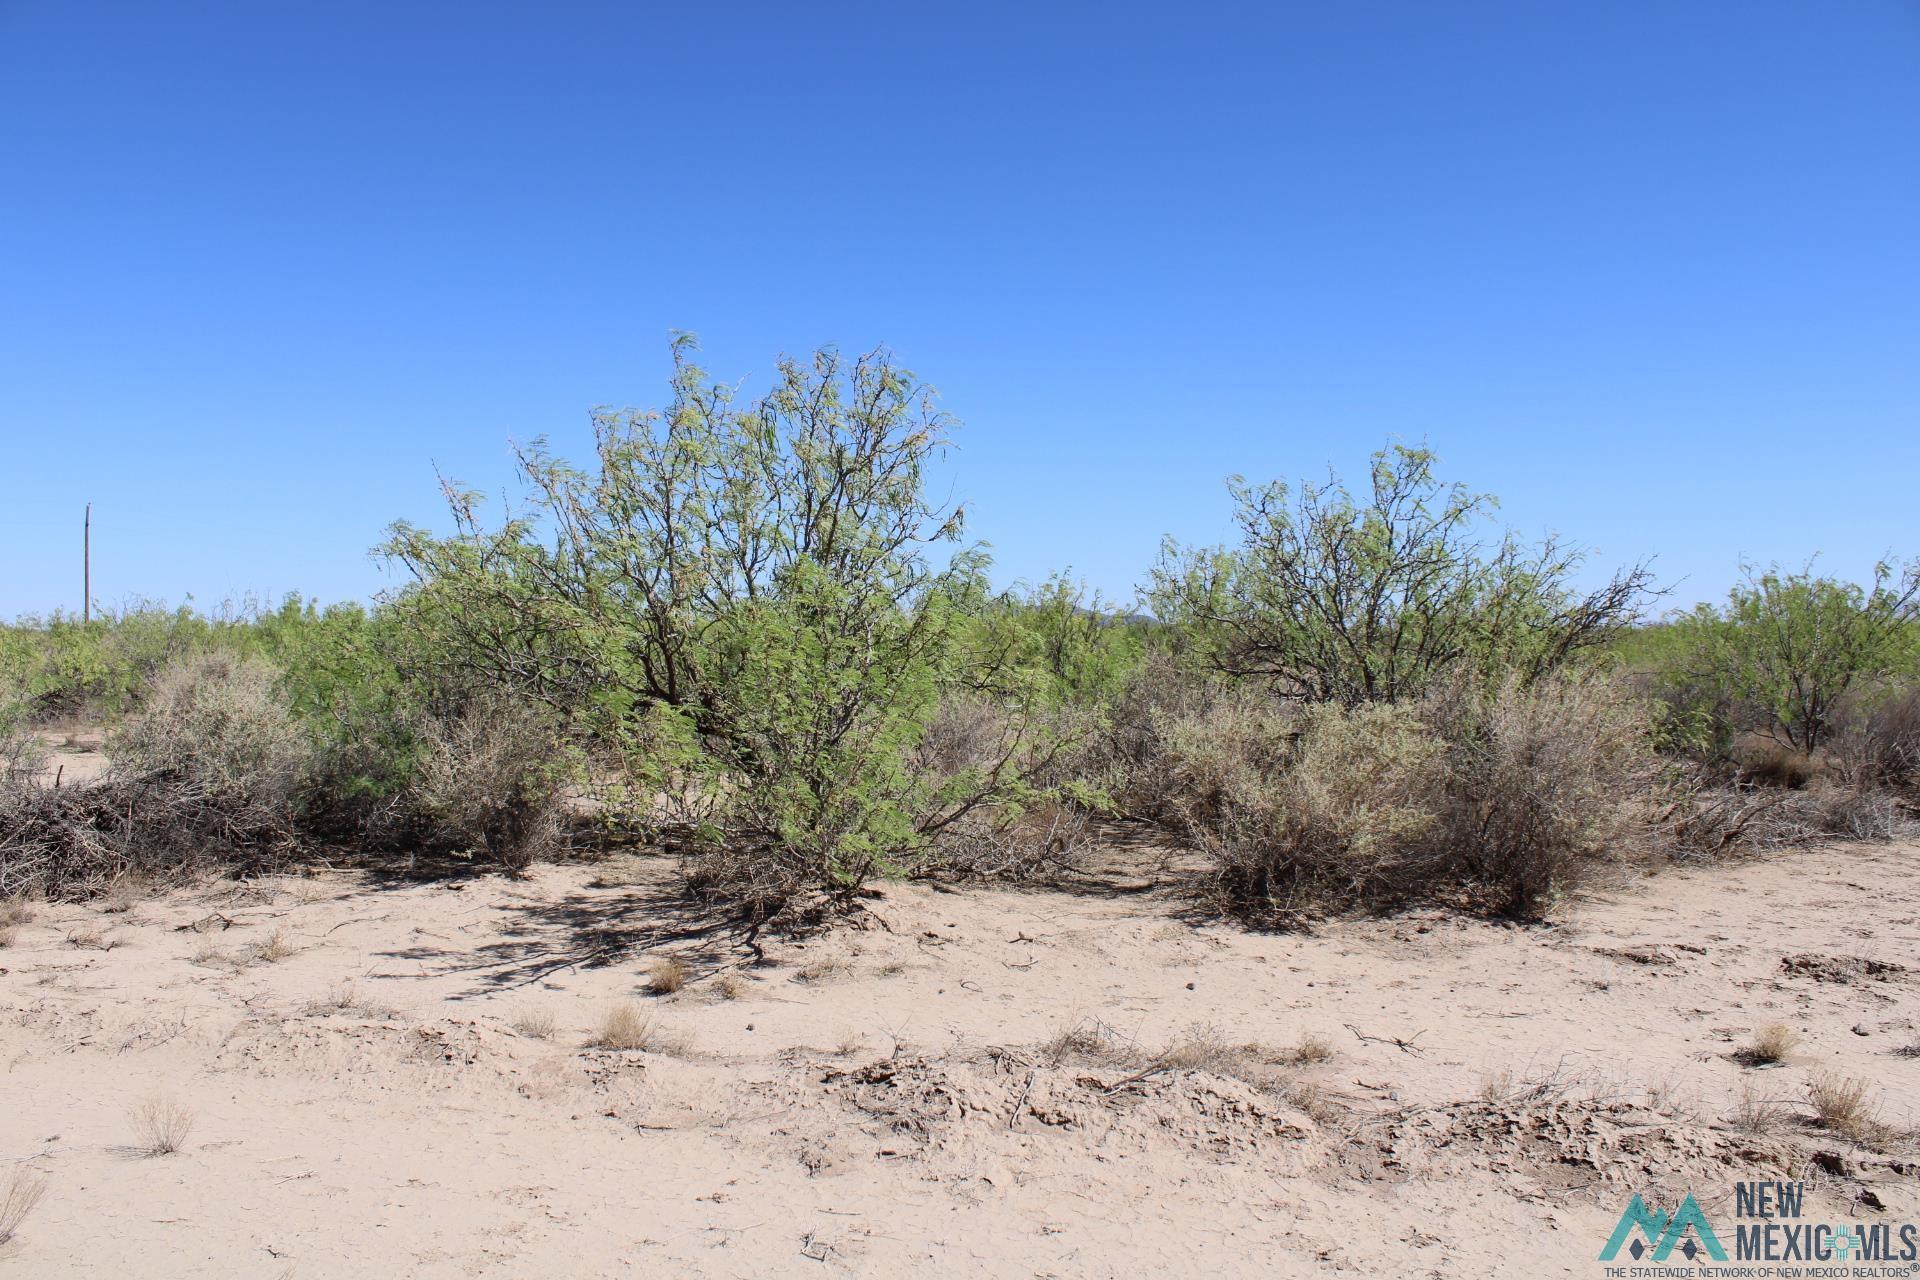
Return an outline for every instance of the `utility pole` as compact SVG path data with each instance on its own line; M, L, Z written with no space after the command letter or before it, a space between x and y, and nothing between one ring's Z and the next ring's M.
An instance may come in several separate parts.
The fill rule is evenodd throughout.
M90 541L91 503L87 503L83 523L83 624L90 623L91 610L90 559Z

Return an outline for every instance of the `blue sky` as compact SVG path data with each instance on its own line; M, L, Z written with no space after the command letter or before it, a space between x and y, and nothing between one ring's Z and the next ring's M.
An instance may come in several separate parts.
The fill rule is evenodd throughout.
M77 606L79 510L96 503L96 597L365 596L389 582L366 552L393 518L438 519L434 469L495 490L510 479L507 440L542 434L580 454L590 405L660 402L669 329L696 330L714 373L760 388L777 353L885 343L938 387L964 426L945 478L1009 581L1069 566L1111 595L1131 596L1164 533L1211 542L1229 530L1224 478L1354 474L1387 438L1431 442L1450 476L1501 495L1507 522L1593 545L1608 563L1650 556L1685 600L1722 592L1741 558L1803 560L1856 576L1888 549L1920 555L1920 4L1913 0L1258 4L116 4L0 0L0 616Z

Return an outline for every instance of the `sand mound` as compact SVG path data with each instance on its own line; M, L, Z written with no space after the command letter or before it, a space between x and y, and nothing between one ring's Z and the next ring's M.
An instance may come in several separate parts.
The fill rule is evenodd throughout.
M1313 1120L1293 1105L1245 1082L1200 1070L1165 1071L1129 1076L1115 1072L1104 1078L1081 1070L1022 1064L1015 1056L997 1055L978 1062L937 1061L921 1057L891 1059L823 1077L827 1092L874 1122L881 1132L911 1144L927 1155L974 1153L983 1145L1008 1150L1028 1147L1036 1136L1061 1150L1097 1151L1109 1156L1172 1150L1214 1161L1257 1164L1276 1172L1297 1173L1316 1165L1326 1149Z

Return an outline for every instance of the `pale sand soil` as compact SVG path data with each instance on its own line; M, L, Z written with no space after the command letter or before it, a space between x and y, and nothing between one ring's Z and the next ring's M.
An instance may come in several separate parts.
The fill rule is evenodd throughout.
M706 926L675 899L673 866L659 857L397 886L346 873L178 891L129 906L43 906L0 954L0 1179L22 1162L46 1175L48 1194L0 1256L0 1273L28 1276L1154 1276L1158 1275L1599 1276L1596 1256L1629 1192L1689 1189L1723 1213L1735 1178L1785 1176L1814 1151L1841 1155L1845 1176L1820 1176L1817 1210L1836 1222L1920 1220L1920 1168L1905 1137L1879 1156L1794 1122L1758 1138L1725 1125L1744 1082L1802 1114L1809 1075L1828 1068L1871 1080L1885 1120L1909 1129L1920 1121L1920 1060L1895 1052L1919 1039L1920 848L1844 847L1644 878L1569 905L1564 924L1531 929L1422 913L1284 936L1194 920L1146 851L1111 850L1106 873L1068 889L885 887L868 926L796 945L765 939L762 964L730 929ZM1336 1051L1321 1064L1257 1069L1267 1088L1203 1071L1134 1072L1106 1061L1053 1063L1033 1046L1066 1027L1097 1023L1152 1049L1210 1023L1231 1038L1285 1049L1315 1035ZM630 997L675 1041L663 1053L582 1048L609 1005ZM142 1156L129 1109L158 1094L189 1106L195 1124L179 1154ZM1805 1037L1784 1067L1754 1071L1731 1056L1758 1026L1778 1018ZM692 978L677 995L644 994L648 959L680 956ZM560 1028L549 1041L515 1034L512 1015L549 1010ZM244 963L246 951L280 929L298 950L277 962ZM1486 1080L1512 1073L1503 1101L1481 1100ZM324 1007L344 981L362 1008ZM1524 1098L1525 1082L1550 1076L1553 1097ZM72 945L89 930L105 934L110 951ZM745 980L737 999L722 998L720 973ZM1868 974L1857 959L1907 967Z

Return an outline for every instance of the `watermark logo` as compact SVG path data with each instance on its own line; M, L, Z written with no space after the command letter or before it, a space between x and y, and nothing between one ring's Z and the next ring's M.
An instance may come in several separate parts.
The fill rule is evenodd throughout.
M1804 1277L1920 1277L1920 1224L1895 1222L1841 1223L1808 1220L1804 1182L1750 1181L1736 1184L1730 1207L1724 1200L1715 1206L1723 1221L1718 1229L1691 1191L1672 1208L1651 1205L1637 1192L1627 1204L1599 1255L1609 1278L1750 1276L1797 1280ZM1718 1270L1712 1265L1731 1261L1737 1265Z
M1598 1260L1605 1262L1615 1260L1624 1247L1636 1262L1650 1251L1653 1262L1666 1262L1676 1249L1690 1262L1701 1256L1717 1261L1727 1261L1728 1255L1707 1217L1691 1193L1672 1211L1657 1211L1649 1207L1637 1192L1622 1214Z

